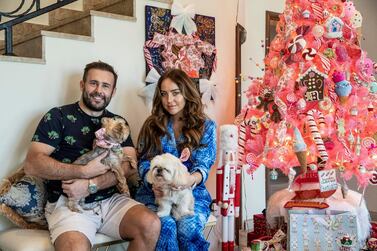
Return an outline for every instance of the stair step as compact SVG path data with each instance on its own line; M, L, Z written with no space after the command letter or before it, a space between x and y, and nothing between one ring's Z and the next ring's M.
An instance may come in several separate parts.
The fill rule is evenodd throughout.
M17 56L29 58L43 58L44 55L42 45L43 37L41 36L46 35L55 37L72 38L86 41L92 39L91 14L98 16L101 16L133 21L137 19L134 16L134 0L83 0L83 4L84 8L92 8L83 11L79 11L70 9L64 9L62 8L49 12L49 26L25 23L14 26L13 36L14 52ZM4 41L0 41L0 54L3 54L5 46Z

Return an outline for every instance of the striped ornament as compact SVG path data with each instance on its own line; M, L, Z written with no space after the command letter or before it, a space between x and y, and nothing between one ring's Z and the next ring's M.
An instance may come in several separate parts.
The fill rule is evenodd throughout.
M315 18L321 20L324 18L323 14L323 10L324 10L319 3L312 3L311 5L313 12Z
M306 60L309 61L313 60L316 55L317 55L317 51L313 48L307 48L305 49L304 49L302 53L302 57Z
M331 61L325 56L321 53L317 53L317 54L320 58L322 67L325 72L328 73L329 73L329 72L331 68Z
M288 47L289 52L292 54L294 54L300 51L302 51L305 47L307 43L303 36L302 35L298 35L291 41Z
M312 137L316 145L317 149L318 152L323 162L327 162L328 158L328 154L324 145L324 143L319 131L318 126L318 125L322 126L325 125L325 119L323 114L319 111L315 109L314 109L307 111L307 116L308 126L311 132ZM318 122L317 126L317 122L315 118L317 118Z

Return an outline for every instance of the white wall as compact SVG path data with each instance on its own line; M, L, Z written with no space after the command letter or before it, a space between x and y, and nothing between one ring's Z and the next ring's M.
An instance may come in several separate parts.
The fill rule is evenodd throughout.
M245 21L244 26L247 31L247 40L242 46L242 73L246 78L242 83L243 90L247 89L250 83L246 76L263 77L263 73L250 58L251 58L256 62L263 65L265 49L261 47L261 41L265 40L265 15L266 10L277 12L282 12L284 8L284 0L245 0ZM265 198L265 169L259 169L253 174L253 179L246 174L244 182L245 193L243 196L244 206L243 204L244 211L243 218L246 219L252 218L252 214L260 213L266 207ZM242 100L244 105L246 102L246 98L243 94Z
M89 62L99 59L114 65L119 74L119 80L117 93L109 106L110 110L126 117L131 127L133 140L136 141L139 129L148 114L142 99L137 96L137 90L144 85L145 71L145 65L142 48L145 34L144 8L145 4L164 7L170 7L167 4L144 0L136 0L136 22L132 22L98 17L94 17L94 43L74 40L53 38L46 38L46 65L9 62L0 62L0 84L2 96L0 100L1 116L0 131L3 132L0 143L0 179L10 174L24 159L30 140L41 117L49 108L78 100L80 96L79 89L79 83L84 65ZM215 106L209 106L208 113L219 125L233 122L234 116L234 64L235 60L234 35L236 4L235 0L222 1L220 5L218 0L182 0L182 3L194 3L198 14L214 16L216 20L216 41L218 56L217 82L219 91L218 100ZM215 179L213 170L207 184L211 194L215 196ZM0 231L10 226L7 220L0 218Z

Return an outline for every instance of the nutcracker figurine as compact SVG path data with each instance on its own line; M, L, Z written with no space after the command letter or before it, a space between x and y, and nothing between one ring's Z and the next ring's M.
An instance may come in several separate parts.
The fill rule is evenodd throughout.
M239 217L240 199L240 173L241 171L237 160L238 138L238 127L234 125L224 125L220 127L220 159L217 170L217 182L216 187L217 189L216 202L219 209L222 225L222 251L234 251L235 224L235 217Z

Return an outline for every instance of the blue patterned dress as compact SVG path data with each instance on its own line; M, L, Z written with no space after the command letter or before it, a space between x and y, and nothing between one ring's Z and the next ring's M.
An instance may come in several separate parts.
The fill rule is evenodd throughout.
M207 181L210 168L214 164L216 157L216 126L214 121L206 119L204 133L201 139L200 144L205 146L196 149L191 152L191 157L188 161L184 162L190 173L196 172L200 172L203 178L202 182L196 186L193 192L195 200L195 215L184 217L178 221L170 216L161 217L161 233L156 248L159 251L185 251L208 250L209 244L205 239L202 232L210 214L210 209L211 197L205 186L205 182ZM151 185L146 182L146 174L150 167L150 161L142 157L139 160L139 172L144 184L139 189L136 195L136 199L155 212L157 211L157 207ZM175 140L172 120L168 122L167 134L161 138L162 150L165 153L170 153L179 158L181 153L176 146L184 139L182 134L177 141Z

